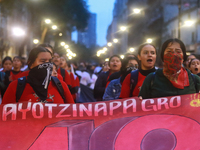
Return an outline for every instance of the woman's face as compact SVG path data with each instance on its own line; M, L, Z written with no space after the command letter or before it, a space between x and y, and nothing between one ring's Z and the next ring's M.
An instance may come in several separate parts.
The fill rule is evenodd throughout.
M129 60L127 67L135 67L135 69L138 69L138 62L135 60Z
M105 61L103 68L104 73L105 72L109 70L110 68L107 61L106 63Z
M18 58L14 58L13 61L13 67L17 69L21 68L22 64L21 60Z
M59 66L60 64L60 58L59 54L55 53L53 55L53 59L52 59L56 66Z
M121 66L121 60L117 57L113 57L110 61L110 65L109 66L111 71L112 71L116 72L120 70Z
M12 62L10 60L6 60L3 65L4 70L7 71L11 70L12 68Z
M193 55L192 55L188 56L188 57L185 63L186 63L186 67L188 68L189 66L189 62L190 64L191 59L195 59L196 57Z
M151 45L145 45L142 49L140 53L140 55L138 55L138 58L141 62L141 69L146 70L152 69L154 67L156 59L156 52L155 48Z
M40 52L34 62L30 67L30 69L31 69L39 65L44 63L51 62L52 58L51 54L48 52Z
M65 69L67 65L66 60L64 57L60 57L60 67L64 69Z
M200 71L200 61L198 59L194 59L194 61L193 59L190 66L189 69L193 74L198 74Z
M179 43L175 42L173 43L169 43L167 47L164 52L164 55L168 53L172 53L179 54L182 56L183 59L183 52L181 48ZM182 58L182 62L183 64L183 60Z

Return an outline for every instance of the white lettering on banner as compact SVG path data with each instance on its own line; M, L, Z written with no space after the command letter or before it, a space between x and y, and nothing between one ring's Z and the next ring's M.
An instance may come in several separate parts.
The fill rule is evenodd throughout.
M98 116L98 111L99 113L102 109L103 111L103 115L106 116L107 114L107 108L106 103L98 103L96 104L95 105L95 116ZM102 104L102 107L99 108L99 106L101 106Z
M164 105L165 107L165 109L169 109L168 102L167 104L168 99L166 98L158 98L157 100L158 110L161 110L161 106Z
M2 114L3 118L2 116L4 122L5 121L7 120L7 117L10 113L12 116L11 120L16 120L17 110L17 104L6 104L8 105L4 105ZM7 111L9 107L10 108L12 108L8 111Z
M73 117L77 117L77 105L75 104L71 105L73 106Z
M32 109L32 114L34 118L43 118L44 116L44 107L42 103L34 103ZM39 116L37 116L37 114L36 107L39 106L40 110L39 108L40 112L39 110Z
M156 105L153 105L147 106L147 108L146 107L146 102L149 101L150 101L150 104L154 104L154 100L152 99L145 99L147 100L143 100L142 103L142 110L145 111L153 111L151 110L156 111L157 111ZM147 109L148 108L150 108L153 107L153 109Z
M110 113L108 114L113 115L113 111L121 106L121 102L115 101L113 102L111 102L110 105ZM115 107L114 104L117 104Z
M60 107L64 106L64 107L56 116L56 118L65 117L70 117L72 115L62 115L62 114L66 109L67 111L67 108L71 105L69 104L61 104L58 106L62 106Z
M88 108L86 108L84 104L80 104L79 107L79 116L82 117L83 117L83 110L88 116L92 116L92 104L88 104Z
M22 109L22 107L23 103L19 103L18 107L18 111L21 112L22 112L22 119L26 119L26 113L31 110L31 102L28 102L27 107L26 109Z
M126 114L127 113L127 109L131 107L133 108L133 112L136 112L136 100L134 99L127 99L129 100L125 100L123 103L123 113ZM128 105L128 102L131 101L133 102Z
M53 110L52 109L53 107L57 107L57 104L55 104L45 103L45 106L48 107L48 118L52 118Z
M142 110L145 111L157 111L162 109L161 107L163 104L164 108L164 109L175 108L180 107L181 105L181 97L179 96L174 96L176 97L172 97L170 100L167 98L158 98L157 100L157 104L155 104L155 100L151 99L149 99L143 100L141 104L142 104ZM145 104L149 101L150 101L150 105ZM154 105L151 105L152 104Z
M172 97L170 100L170 107L173 108L177 108L177 107L181 106L181 97L179 96L174 96L176 97ZM177 104L177 105L174 106L174 103L176 100Z
M2 119L3 121L7 121L10 116L11 120L16 120L16 118L27 119L27 115L28 116L32 115L33 118L38 119L46 117L51 118L56 117L54 118L81 117L88 116L86 117L99 116L106 116L111 115L109 116L115 115L120 112L124 114L137 112L137 110L146 112L149 111L167 110L171 108L176 108L181 106L181 96L175 96L170 98L162 97L164 98L150 99L146 99L141 101L134 99L121 100L121 101L118 100L114 101L97 103L77 104L63 104L41 103L34 103L30 102L24 103L9 104L5 104L3 107L2 114ZM18 115L17 117L17 114L19 111L22 116ZM139 109L140 105L142 107ZM47 114L44 113L47 112Z

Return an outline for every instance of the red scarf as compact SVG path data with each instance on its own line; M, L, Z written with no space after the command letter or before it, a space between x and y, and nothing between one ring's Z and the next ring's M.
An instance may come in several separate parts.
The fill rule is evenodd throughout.
M164 60L163 73L170 81L173 85L175 87L180 89L184 89L185 86L189 86L189 80L187 71L182 67L183 54L182 56L182 54L169 52L170 53L165 54L164 56Z

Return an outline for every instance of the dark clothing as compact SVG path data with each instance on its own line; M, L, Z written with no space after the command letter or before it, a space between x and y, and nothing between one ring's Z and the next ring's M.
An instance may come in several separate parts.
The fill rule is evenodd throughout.
M163 97L180 95L196 93L196 90L193 78L192 77L191 72L188 70L187 69L189 81L190 86L184 87L184 89L179 89L174 87L170 81L165 77L163 73L163 69L159 69L154 73L156 74L152 73L147 76L144 81L140 91L139 96L142 96L143 99L152 98ZM197 91L199 91L200 89L200 78L196 75L194 75L196 84L197 84Z
M109 79L108 80L109 82L115 79L118 79L121 75L121 71L117 71L119 72L116 72L110 75Z
M101 101L103 97L105 90L105 89L109 75L109 71L105 72L100 73L96 81L94 89L94 98L98 100L99 101Z

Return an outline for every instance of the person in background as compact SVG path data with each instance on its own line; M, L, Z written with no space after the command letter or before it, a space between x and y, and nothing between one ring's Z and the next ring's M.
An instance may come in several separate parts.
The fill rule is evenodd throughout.
M8 56L7 56L3 59L2 63L3 69L2 67L1 71L4 72L12 70L12 65L13 61L12 63L12 58Z
M62 53L65 49L63 47L59 47L55 49L53 55L53 60L52 58L53 64L54 62L58 69L57 71L59 75L60 74L63 78L63 81L67 84L70 90L71 90L72 83L71 82L70 77L67 71L64 69L60 67L61 59L60 59L62 55Z
M138 69L138 59L134 57L127 57L122 60L122 66L120 70L120 77L117 79L112 80L108 85L103 96L103 100L105 101L110 100L118 99L120 95L121 91L121 85L125 78L130 72L131 74L131 71Z
M70 91L75 102L76 98L76 94L78 91L77 84L74 77L73 73L71 71L71 67L69 61L68 63L66 57L62 56L60 58L60 63L61 61L60 66L60 67L66 70L70 77L71 83L71 90Z
M190 73L197 74L199 77L200 71L200 60L196 58L195 59L191 59L189 65L188 64L189 70L192 72Z
M25 57L21 57L22 64L21 69L21 71L27 71L28 69L28 65L26 63L26 58Z
M193 54L192 54L188 56L185 57L187 57L186 61L183 62L183 63L185 67L185 68L189 69L189 64L191 60L191 59L195 59L197 57Z
M4 83L5 85L5 89L6 90L9 85L12 81L16 80L21 77L21 72L22 74L21 68L22 64L21 57L17 56L16 55L13 59L13 69L9 71L6 71L5 74L5 79ZM5 91L4 92L3 91L2 96L3 94Z
M169 39L164 42L162 46L161 53L161 58L163 61L163 69L157 69L155 73L152 73L148 75L145 79L140 91L139 95L140 99L152 98L163 97L180 95L196 93L197 91L199 94L200 84L200 79L197 75L191 74L191 72L183 67L183 63L186 58L186 49L184 44L181 40L174 38L176 39Z
M126 98L131 97L138 96L139 92L144 80L149 73L155 72L156 68L155 70L156 54L156 49L154 45L147 43L145 43L141 45L140 46L138 49L139 69L134 71L127 75L122 84L120 98Z
M121 69L121 60L120 56L116 55L114 55L110 57L109 62L109 64L108 62L110 68L109 71L105 72L101 72L98 77L95 84L94 91L94 98L98 101L102 101L103 95L105 91L106 85L109 78L112 73L117 72Z
M32 49L29 55L28 62L28 66L30 70L25 83L25 87L23 90L22 94L18 100L17 99L16 95L17 87L19 80L16 80L12 82L11 83L7 89L4 95L2 102L2 104L13 103L27 101L33 102L54 103L64 103L64 101L58 89L53 83L51 79L52 70L53 68L53 64L51 63L52 57L51 52L45 48L43 47L37 47L33 49ZM73 99L68 88L66 84L64 84L61 81L61 85L64 91L65 102L68 103L74 103Z
M102 66L102 71L100 72L105 72L109 71L110 67L109 66L109 62L107 61L105 61Z

